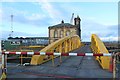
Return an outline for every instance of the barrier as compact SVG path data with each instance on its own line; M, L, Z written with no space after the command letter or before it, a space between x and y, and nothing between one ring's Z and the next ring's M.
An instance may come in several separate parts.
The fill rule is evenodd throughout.
M2 54L2 58L3 56L2 61L2 65L3 63L2 68L2 73L3 73L1 77L1 80L5 80L6 78L6 70L7 72L6 67L6 63L8 63L4 60L7 60L4 58L8 56L7 55L11 54L20 55L24 54L31 55L45 55L43 56L47 55L60 56L106 56L110 57L114 55L111 53L105 54L107 53L62 53L48 52L1 52Z
M112 56L112 53L107 54L105 53L59 53L45 52L2 52L2 54L12 54L21 55L25 54L30 55L48 55L61 56Z

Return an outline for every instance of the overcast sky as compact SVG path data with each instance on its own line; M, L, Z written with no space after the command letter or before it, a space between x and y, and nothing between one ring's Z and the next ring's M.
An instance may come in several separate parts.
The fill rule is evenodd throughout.
M1 38L7 38L10 33L11 27L11 19L10 15L12 14L14 15L13 20L13 28L14 32L13 33L13 37L19 36L28 37L26 36L31 36L35 37L37 36L39 37L48 36L48 27L54 25L61 23L61 20L64 20L65 23L70 23L70 20L72 16L72 12L73 13L75 18L78 14L80 16L81 20L82 40L85 41L90 41L91 34L97 34L102 40L107 41L113 41L119 39L117 38L118 36L118 4L117 0L109 0L112 2L105 1L107 2L96 2L93 0L91 3L89 0L89 2L73 1L67 1L68 2L60 1L55 2L55 1L40 0L28 2L16 2L13 0L8 0L13 2L4 1L1 3L0 8L0 29L2 33Z

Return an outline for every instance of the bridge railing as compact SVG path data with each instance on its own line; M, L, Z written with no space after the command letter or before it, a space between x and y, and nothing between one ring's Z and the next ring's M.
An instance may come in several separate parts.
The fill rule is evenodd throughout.
M104 44L97 35L93 34L92 33L91 40L91 46L92 50L94 53L98 53L102 54L103 53L108 54L109 53ZM97 55L96 60L98 60L98 61L104 70L105 69L109 69L110 61L110 57L106 56L98 56Z
M82 44L78 35L75 35L71 36L67 36L60 39L50 44L41 50L40 52L59 52L66 53L75 49L80 48L78 47L82 46ZM30 63L33 65L37 65L52 59L56 57L57 56L51 56L53 55L48 56L34 55L33 55Z

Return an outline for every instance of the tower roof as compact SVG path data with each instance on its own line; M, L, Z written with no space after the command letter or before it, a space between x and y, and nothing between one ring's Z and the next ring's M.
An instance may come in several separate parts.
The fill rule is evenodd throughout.
M76 19L81 21L80 17L79 16L78 14L76 18L74 18L75 21Z

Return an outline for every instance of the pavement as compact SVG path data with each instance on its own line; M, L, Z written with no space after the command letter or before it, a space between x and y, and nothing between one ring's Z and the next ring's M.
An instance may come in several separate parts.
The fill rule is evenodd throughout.
M60 63L60 59L59 57L54 60L54 64L55 64L53 67L52 61L49 61L43 64L36 66L18 66L18 64L14 63L8 63L7 70L7 77L10 78L35 78L33 79L40 78L112 78L112 73L111 73L107 70L103 70L100 66L98 62L96 61L94 57L90 56L92 57L80 56L73 56L69 57L63 56L62 59L62 63ZM71 52L75 52L90 53L91 51L90 46L88 45L85 46L80 48L73 51Z

